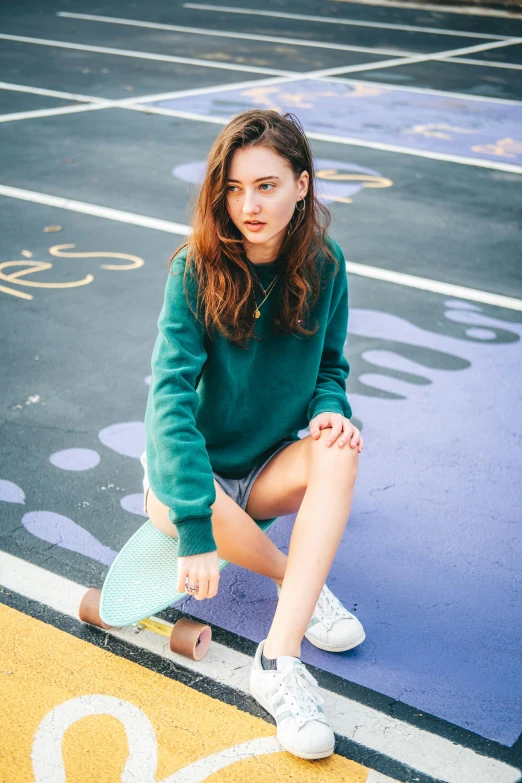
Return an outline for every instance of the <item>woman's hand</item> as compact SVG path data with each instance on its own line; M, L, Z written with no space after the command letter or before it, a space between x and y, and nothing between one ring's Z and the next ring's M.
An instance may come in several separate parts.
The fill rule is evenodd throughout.
M327 446L332 445L340 434L342 435L337 445L342 448L349 440L349 445L353 448L358 447L358 452L361 453L364 446L363 438L359 430L353 426L348 418L344 417L340 414L331 412L325 412L318 415L311 420L309 424L311 436L315 439L319 438L321 434L320 430L331 427L332 431L327 441Z
M187 592L187 594L193 596L198 600L214 597L217 592L220 574L217 550L214 551L178 558L178 584L177 588L180 593ZM188 591L185 582L187 576L188 578L188 585L200 586L197 592L193 591Z

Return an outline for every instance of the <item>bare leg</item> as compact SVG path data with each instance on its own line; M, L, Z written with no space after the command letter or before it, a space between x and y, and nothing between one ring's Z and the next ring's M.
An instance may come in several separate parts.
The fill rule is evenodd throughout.
M218 556L230 562L262 575L270 577L280 584L282 583L288 558L273 542L251 517L216 484L216 500L213 506L212 524L214 538L218 547Z
M287 557L260 528L255 521L224 492L216 481L216 500L212 506L212 529L219 557L259 574L270 577L277 583L281 585L285 571ZM177 530L168 517L168 509L149 488L147 499L147 512L153 524L165 534L177 537Z
M271 659L283 655L301 656L301 642L343 535L351 509L355 480L358 468L358 452L350 448L339 449L336 443L327 448L325 442L330 432L329 428L322 431L319 439L311 444L312 449L308 485L293 527L286 570L276 611L264 648L264 654Z

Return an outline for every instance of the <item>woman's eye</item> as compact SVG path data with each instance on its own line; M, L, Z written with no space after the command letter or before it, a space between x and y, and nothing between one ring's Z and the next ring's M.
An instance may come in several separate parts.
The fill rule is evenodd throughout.
M263 183L259 186L262 188L265 186L268 186L269 188L273 188L276 186L272 183ZM236 192L232 189L237 188L237 186L231 185L227 187L228 192Z

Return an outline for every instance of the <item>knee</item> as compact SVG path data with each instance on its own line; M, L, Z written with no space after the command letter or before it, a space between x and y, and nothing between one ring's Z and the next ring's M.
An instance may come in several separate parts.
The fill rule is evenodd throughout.
M168 514L168 507L163 504L156 496L149 486L145 502L145 506L146 512L150 520L155 527L162 532L174 538L178 537L176 526L171 523Z
M358 447L351 448L347 441L343 447L339 447L340 435L328 448L327 442L331 434L331 428L320 430L320 438L314 439L311 435L307 436L308 443L308 471L309 477L316 475L333 475L336 479L351 482L355 482L358 470L359 460Z

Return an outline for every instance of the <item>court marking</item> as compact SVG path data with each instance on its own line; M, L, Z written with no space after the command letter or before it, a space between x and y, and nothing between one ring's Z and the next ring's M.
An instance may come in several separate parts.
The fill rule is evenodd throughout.
M390 82L372 81L361 79L354 79L339 77L334 78L328 77L317 77L321 81L326 81L339 82L356 85L362 85L372 87L381 87L385 89L410 93L415 93L460 99L464 99L467 101L473 101L517 105L522 105L522 100L508 99L483 96L461 92L456 92L420 87L407 87L402 85L392 84ZM136 97L131 99L125 99L123 100L134 101L143 100L143 98ZM265 83L263 79L261 83Z
M152 53L142 53L131 50L117 49L87 45L22 36L18 36L0 33L0 39L84 51L113 54L141 59L148 59L175 62L181 62L198 66L245 72L255 72L273 75L279 82L288 82L309 78L317 78L395 67L445 58L458 56L522 43L522 38L512 38L456 49L452 49L426 55L386 60L375 63L370 63L309 71L299 72L241 66L234 64L225 64L202 60L193 60L189 58L179 58L168 55L159 55Z
M63 99L67 99L89 103L106 103L106 99L80 94L42 88L0 81L0 90L8 90L18 92L30 93L35 94Z
M386 60L375 63L327 68L307 72L283 71L245 67L237 65L209 62L202 60L192 60L188 58L178 58L168 55L158 55L151 53L141 53L123 49L112 49L84 44L73 44L68 42L12 35L0 32L0 39L10 40L26 43L70 49L116 54L128 57L176 62L181 62L206 67L238 71L245 73L253 71L272 74L276 74L270 81L257 81L258 86L296 81L308 78L324 79L325 77L340 76L344 74L389 68L468 54L522 43L522 38L513 38L438 52L428 55ZM40 109L36 114L32 112L15 112L3 115L3 122L47 116L47 114L69 114L79 110L86 110L86 107L76 108L69 108L65 111L50 109ZM128 102L138 100L142 102L151 98L136 96L132 99L124 99L118 103L120 107L136 108ZM117 105L117 101L106 100L102 107L109 108ZM228 85L223 89L231 89L233 85Z
M443 162L447 162L509 172L509 173L522 174L522 165L486 159L482 159L420 149L374 141L368 141L355 137L347 137L311 131L307 131L306 136L311 139L349 146L356 146L388 152L410 155ZM231 120L227 117L210 116L187 111L152 106L126 105L126 109L175 117L212 124L226 125Z
M506 18L511 19L522 19L522 15L515 11L496 9L492 9L474 6L459 5L455 8L448 5L440 5L428 3L424 4L405 2L399 2L399 0L331 0L334 2L340 2L351 3L359 5L377 6L383 8L387 7L428 11L433 11L463 15Z
M511 63L505 63L494 61L486 61L464 58L439 58L440 60L455 63L462 63L485 67L492 67L517 70L522 70L522 65Z
M347 261L346 268L349 273L386 282L448 296L469 300L522 312L522 300L498 294L399 272L388 269ZM64 209L94 216L185 236L189 236L192 232L191 226L98 205L8 186L0 184L0 195Z
M253 761L263 780L298 775L304 764L285 755L273 756L266 765L259 756L283 752L273 725L244 694L197 675L157 656L100 633L52 609L1 589L0 617L5 642L0 648L4 711L0 715L4 746L12 751L2 756L2 782L9 783L30 780L36 783L65 783L93 749L93 742L111 741L105 752L91 757L89 781L114 780L138 783L205 783L218 771L243 760ZM341 739L334 755L318 774L310 764L310 780L335 783L341 779L351 783L399 783L398 778L379 773L373 777L368 765L350 757L354 743ZM52 660L46 668L47 689L24 689L23 683L36 679L34 645L51 652ZM404 776L411 771L390 758L364 749L380 767ZM74 731L75 758L68 756L68 735ZM234 765L230 771L234 781L244 777ZM18 718L15 724L8 722L13 708ZM92 732L82 719L93 718ZM103 669L103 682L96 674ZM112 740L107 738L107 722ZM423 776L425 783L436 782ZM139 662L132 659L138 653Z
M90 21L95 21L143 28L163 30L215 37L219 37L275 43L280 43L312 48L322 48L330 50L348 51L373 54L398 55L410 56L416 53L414 52L397 49L371 48L317 41L248 33L238 33L227 31L221 31L210 29L151 22L130 19L60 11L55 15L62 17Z
M22 112L0 116L0 120L5 122L13 120L29 119L34 116L43 117L48 115L65 113L70 114L80 111L87 111L96 108L121 108L151 114L157 114L213 124L227 124L230 118L204 115L196 113L148 105L144 102L162 100L189 95L206 94L227 90L240 89L250 86L266 86L272 84L287 83L298 80L305 75L297 75L291 78L276 77L264 80L256 80L227 85L201 88L144 96L135 96L131 98L118 100L107 100L99 99L96 105L66 107L67 111L52 109ZM515 173L522 173L522 169L520 165L478 158L454 155L373 141L368 141L363 139L308 132L307 136L312 139L353 146L357 146L401 154L405 154L464 165L469 165ZM438 94L446 97L467 98L465 94L428 90L421 88L414 89L397 87L384 83L339 78L335 79L322 77L318 80L378 86L388 89L430 94ZM522 102L493 99L495 103L520 105ZM484 102L490 99L479 97ZM472 100L479 99L473 95Z
M46 109L32 110L21 112L16 112L0 115L0 123L39 118L51 116L77 113L85 111L90 111L108 108L105 104L99 103L95 104L90 103L80 106L75 104L71 106L59 107Z
M192 65L196 67L206 67L218 69L274 75L291 76L296 72L290 71L227 63L222 63L216 61L182 57L108 47L104 47L49 39L44 39L0 33L0 39L9 40L17 42L83 51L149 60Z
M300 77L293 76L291 80L296 80L296 78L319 78L322 76L333 76L339 74L383 69L387 69L404 65L414 64L464 55L522 43L522 38L510 38L510 39L465 47L433 53L428 55L420 55L412 57L386 60L379 62L318 70L311 72L300 74Z
M519 771L505 762L479 754L472 749L379 711L363 703L321 687L325 700L325 706L334 732L430 776L453 783L516 783L520 778ZM80 623L78 609L81 599L88 588L10 554L0 551L0 584L20 595L50 607ZM101 631L169 660L186 669L193 671L241 692L249 694L249 669L252 657L213 641L211 653L197 662L168 651L163 637L148 631L135 635L130 626Z
M451 30L440 28L435 28L364 21L342 18L333 18L284 12L256 10L237 7L185 2L183 7L195 10L217 11L229 13L290 19L340 25L376 28L390 30L399 30L460 37L466 37L502 40L511 37L491 34L484 34Z

